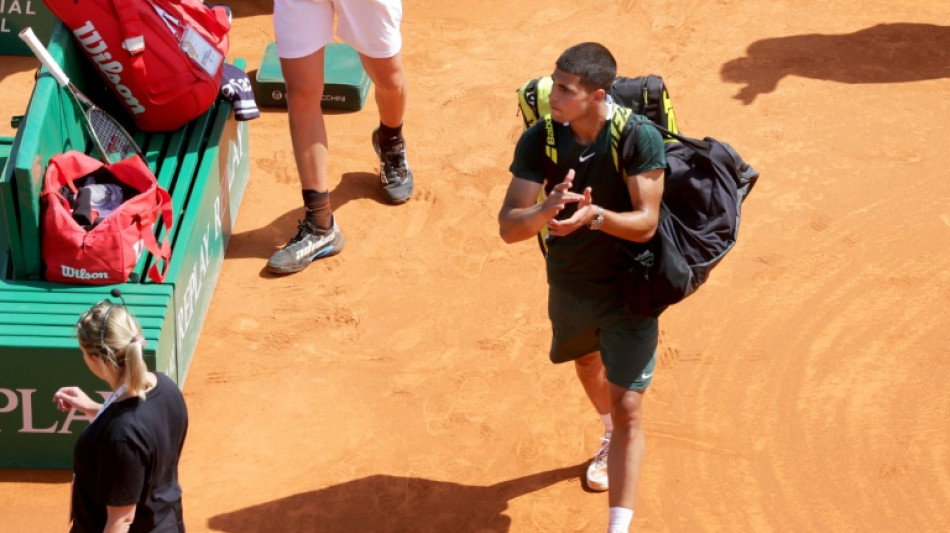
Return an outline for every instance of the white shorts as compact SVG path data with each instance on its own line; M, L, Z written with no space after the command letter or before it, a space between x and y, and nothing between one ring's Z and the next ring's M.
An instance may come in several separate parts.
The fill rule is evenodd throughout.
M282 58L301 58L316 52L334 40L334 14L338 20L336 33L339 38L362 54L374 58L389 58L399 53L402 45L400 26L402 15L402 0L275 0L273 18L278 56Z

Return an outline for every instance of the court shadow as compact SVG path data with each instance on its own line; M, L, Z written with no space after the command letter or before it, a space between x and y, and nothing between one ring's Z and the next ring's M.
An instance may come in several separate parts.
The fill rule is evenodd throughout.
M322 533L366 532L381 533L411 532L416 533L463 533L480 531L509 532L511 519L503 514L512 499L582 475L585 468L582 464L531 475L487 486L473 486L416 478L376 475L344 483L323 489L295 495L212 517L208 522L209 529L231 533L257 533L263 531L318 531Z
M368 199L387 206L391 205L385 199L380 183L380 176L375 173L359 171L360 172L348 172L343 174L339 183L331 192L331 199L335 210L345 205L352 200ZM373 165L373 160L368 158L367 165Z
M247 231L233 233L230 238L226 252L226 259L239 258L251 258L268 259L277 249L286 244L288 239L293 235L296 230L298 221L304 217L304 211L302 206L290 210L279 216L267 225Z
M721 68L721 76L724 81L746 85L733 97L748 105L759 95L773 92L781 79L787 76L797 76L850 84L910 82L950 77L950 26L914 23L885 23L847 34L806 34L760 40L749 46L745 56L728 62Z
M226 259L235 258L252 258L267 259L278 249L284 245L297 229L297 223L305 217L301 199L300 206L286 212L267 225L247 231L232 234L227 248ZM358 199L371 199L381 204L388 205L378 184L380 180L376 174L368 172L350 172L343 174L339 183L330 193L331 204L334 210L338 210L349 202Z

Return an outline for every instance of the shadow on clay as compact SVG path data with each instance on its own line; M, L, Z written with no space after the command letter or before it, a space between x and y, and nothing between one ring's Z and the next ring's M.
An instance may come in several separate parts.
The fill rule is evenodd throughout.
M415 532L461 533L481 531L509 532L512 520L503 513L512 499L540 490L562 481L583 475L585 464L530 475L489 486L475 486L417 478L375 475L314 491L294 495L212 517L207 524L210 529L231 533L256 533L262 531L319 531L323 533L370 531L376 533Z
M745 56L725 63L720 71L723 81L745 84L734 97L749 106L757 96L773 92L781 80L789 75L851 84L912 82L950 77L950 26L913 23L887 23L846 34L807 34L765 39L756 42L749 46Z
M301 205L279 216L271 223L261 227L247 231L232 234L227 249L227 258L258 258L266 261L276 250L284 246L297 229L297 224L305 215L299 194L296 199ZM339 184L330 192L331 204L336 212L350 201L362 199L369 199L385 206L389 206L379 185L379 178L375 173L365 172L349 172L343 174Z

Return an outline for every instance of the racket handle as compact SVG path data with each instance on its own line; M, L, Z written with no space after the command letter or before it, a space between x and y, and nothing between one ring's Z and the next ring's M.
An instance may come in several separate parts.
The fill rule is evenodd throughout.
M19 38L25 42L35 55L62 87L66 87L69 83L69 79L44 46L29 26L19 32Z

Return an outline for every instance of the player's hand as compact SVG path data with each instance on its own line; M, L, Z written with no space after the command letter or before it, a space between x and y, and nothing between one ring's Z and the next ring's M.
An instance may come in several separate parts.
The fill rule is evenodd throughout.
M583 195L570 191L575 174L574 170L570 169L562 182L554 186L552 190L547 196L542 204L542 208L544 212L549 214L552 219L565 208L566 204L579 202L583 200Z
M577 209L571 217L563 220L551 219L548 224L548 230L550 235L560 237L565 236L590 223L594 215L592 212L592 189L588 186L584 191L578 203Z
M54 395L53 400L58 410L62 412L67 412L73 409L76 409L88 415L93 414L98 411L101 406L88 397L82 390L74 386L60 388Z

